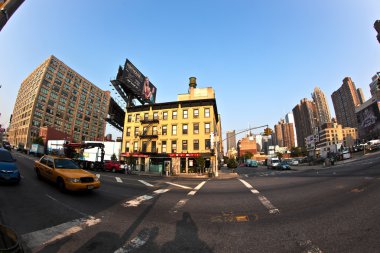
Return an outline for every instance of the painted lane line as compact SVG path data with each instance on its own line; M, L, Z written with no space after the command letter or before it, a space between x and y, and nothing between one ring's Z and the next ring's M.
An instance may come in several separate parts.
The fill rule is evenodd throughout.
M173 208L171 208L169 212L173 213L177 213L179 211L177 210L181 208L191 199L189 198L184 198L186 199L182 199L179 201L177 203ZM195 190L190 191L187 195L188 196L193 196L198 192L196 191L200 190L207 181L203 181L197 185L194 189Z
M177 210L181 208L190 200L188 199L181 199L181 200L177 202L177 204L169 211L172 212L176 213L179 211Z
M259 191L257 190L251 185L247 182L241 179L238 179L249 189L250 189L253 194L258 195L258 198L263 205L268 209L270 214L278 214L280 213L279 209L276 208L265 196L261 195Z
M56 202L60 205L61 205L70 210L77 213L82 216L85 217L89 217L90 215L80 211L60 201L53 197L48 194L46 194L46 198L47 197Z
M89 217L77 219L72 221L68 222L41 230L25 234L21 236L23 241L27 247L32 249L36 247L45 245L74 234L87 228L95 225L101 222L101 219L96 219L95 217L89 216Z
M123 182L120 177L115 177L115 178L118 183L122 183Z
M195 190L191 191L186 195L192 196L190 195L195 195L197 191L193 191Z
M202 186L203 188L203 185L208 181L204 181L202 182L195 187L194 190L198 191Z
M157 190L156 190L153 192L156 196L156 194L160 194L168 192L170 189L159 189Z
M153 187L153 185L143 180L138 180L138 181L147 186L152 187Z
M253 189L250 191L254 194L259 194L259 191L255 189Z
M279 210L272 205L272 204L265 196L259 195L258 197L260 201L269 211L269 213L274 214L280 213L279 212Z
M143 195L136 198L128 201L122 204L125 207L136 207L140 205L142 203L155 197L156 195L165 193L171 189L160 189L155 191L154 191L152 195Z
M252 189L253 187L247 182L245 180L239 179L248 189Z
M136 207L140 205L141 203L145 201L153 198L153 196L147 195L143 195L141 196L140 196L123 204L124 207Z
M149 239L156 233L154 230L145 229L139 233L136 237L129 241L122 247L115 251L114 253L124 253L135 252L141 247L146 244Z
M169 182L164 182L167 184L179 187L185 189L193 189L190 187L182 185Z
M308 240L304 242L300 242L299 245L304 248L306 249L302 252L309 253L322 253L322 250L321 250L309 240Z

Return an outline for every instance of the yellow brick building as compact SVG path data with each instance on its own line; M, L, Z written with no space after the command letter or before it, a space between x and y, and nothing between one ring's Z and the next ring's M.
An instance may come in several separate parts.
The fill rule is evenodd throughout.
M12 118L9 130L9 142L15 146L19 145L26 148L30 148L33 139L39 135L40 127L52 127L71 136L71 141L78 142L88 140L95 140L102 139L105 133L106 123L104 119L107 117L111 92L102 90L52 55L33 71L22 83L17 96L13 111Z
M187 94L178 94L178 101L162 103L142 105L127 108L126 112L123 136L122 155L125 160L131 159L127 157L133 157L133 167L137 170L148 172L163 173L161 174L169 173L175 175L212 171L217 174L218 161L222 158L223 153L220 115L218 113L214 90L211 88L196 88L196 78L190 78L189 91ZM202 171L198 171L198 163L202 156L205 160L205 165L206 169Z

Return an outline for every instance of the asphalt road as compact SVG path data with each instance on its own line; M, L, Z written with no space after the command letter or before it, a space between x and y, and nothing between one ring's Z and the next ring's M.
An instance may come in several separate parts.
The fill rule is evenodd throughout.
M20 235L27 252L208 252L380 252L380 162L380 153L368 155L361 159L327 168L316 167L289 171L275 171L264 168L238 168L239 178L225 180L213 179L179 179L160 177L153 177L97 172L102 184L101 188L92 192L70 193L62 193L51 183L37 180L33 170L33 159L14 152L23 177L20 185L0 185L0 222L12 228Z

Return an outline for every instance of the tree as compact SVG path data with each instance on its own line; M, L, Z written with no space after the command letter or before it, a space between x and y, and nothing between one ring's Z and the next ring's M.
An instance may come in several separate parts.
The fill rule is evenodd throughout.
M277 157L280 159L282 159L283 155L282 153L278 152L276 152Z
M35 137L32 142L34 144L44 145L44 142L42 137L40 136L36 137Z
M111 161L117 161L118 160L115 154L115 152L111 157Z
M230 158L229 160L228 158L227 166L228 168L232 168L233 169L237 168L238 164L236 160L232 158Z
M246 152L243 156L244 160L251 159L251 157L254 155L250 152Z

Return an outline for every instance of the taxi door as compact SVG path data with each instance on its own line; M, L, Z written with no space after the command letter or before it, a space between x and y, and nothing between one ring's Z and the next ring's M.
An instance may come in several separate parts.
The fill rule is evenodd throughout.
M45 169L45 177L51 181L53 181L54 177L53 179L54 169L54 162L53 158L49 157L47 158L47 162L44 169Z

